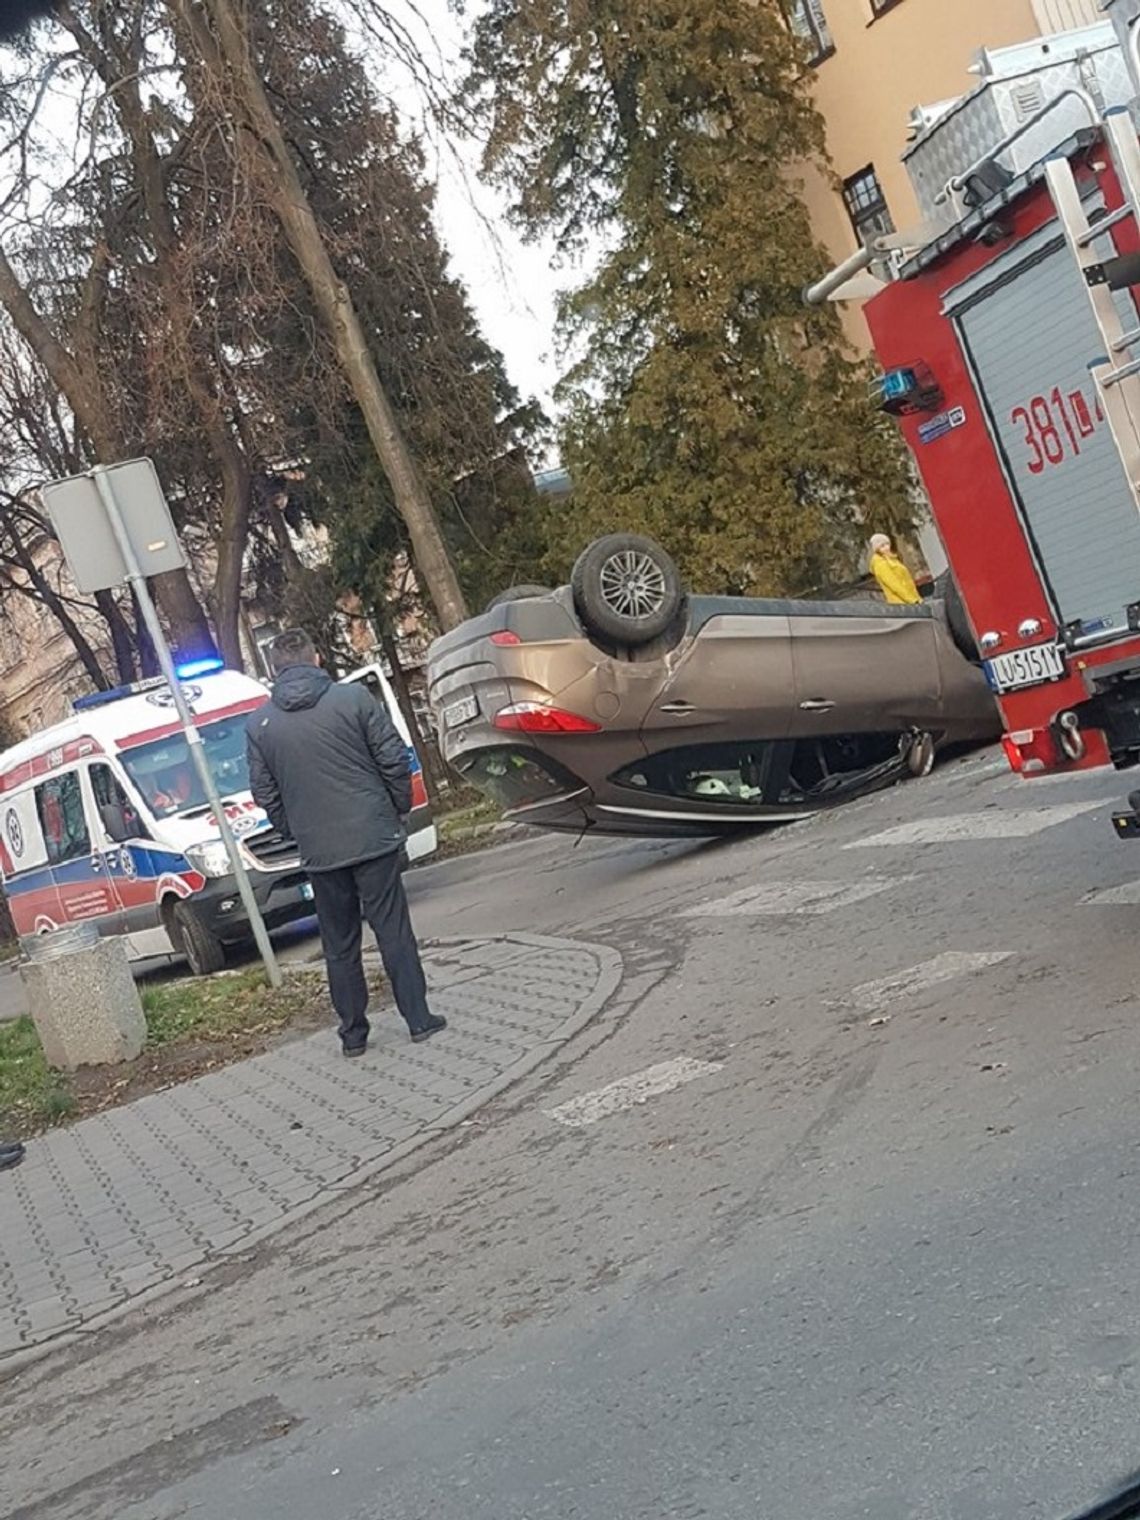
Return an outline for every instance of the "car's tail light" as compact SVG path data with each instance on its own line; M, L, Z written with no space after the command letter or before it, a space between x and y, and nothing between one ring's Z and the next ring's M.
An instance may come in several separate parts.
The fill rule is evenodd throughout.
M1031 774L1052 770L1061 760L1054 733L1051 728L1019 731L1003 735L1002 746L1011 769L1019 774Z
M602 728L597 722L572 712L552 706L533 702L522 702L504 708L496 713L492 721L495 728L506 731L546 734L597 733Z
M502 630L490 634L490 642L501 647L511 647L521 645L522 641L518 634L510 630Z

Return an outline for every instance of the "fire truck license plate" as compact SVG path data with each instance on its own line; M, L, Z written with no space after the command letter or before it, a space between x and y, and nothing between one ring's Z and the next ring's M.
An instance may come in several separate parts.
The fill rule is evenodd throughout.
M1052 643L1008 652L984 661L984 669L991 688L999 693L1037 684L1041 684L1061 678L1065 673L1064 657L1060 648Z

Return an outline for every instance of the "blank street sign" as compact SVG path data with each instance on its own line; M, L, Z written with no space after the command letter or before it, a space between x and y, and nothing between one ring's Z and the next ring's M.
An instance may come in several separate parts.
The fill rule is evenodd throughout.
M41 494L79 591L90 593L123 585L128 573L106 510L92 475L79 475L43 486ZM149 577L185 567L186 559L152 460L144 458L109 466L101 471L111 488L143 575Z

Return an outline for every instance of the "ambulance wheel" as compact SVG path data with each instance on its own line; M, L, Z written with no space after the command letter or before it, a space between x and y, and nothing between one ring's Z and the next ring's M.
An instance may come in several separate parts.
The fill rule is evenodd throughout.
M206 928L194 908L180 901L175 903L170 919L170 933L176 949L184 954L192 973L196 976L207 976L221 971L225 966L225 950L221 941Z

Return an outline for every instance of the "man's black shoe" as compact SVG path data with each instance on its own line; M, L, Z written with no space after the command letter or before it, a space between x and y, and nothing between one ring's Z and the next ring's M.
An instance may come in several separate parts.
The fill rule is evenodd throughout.
M25 1148L21 1143L14 1142L0 1144L0 1171L9 1169L18 1165L23 1161L25 1154Z
M343 1046L343 1053L346 1058L358 1058L365 1055L367 1048L367 1044L361 1044L352 1046Z
M422 1026L412 1031L411 1038L414 1043L424 1042L447 1027L447 1020L441 1016L429 1016L428 1021Z

